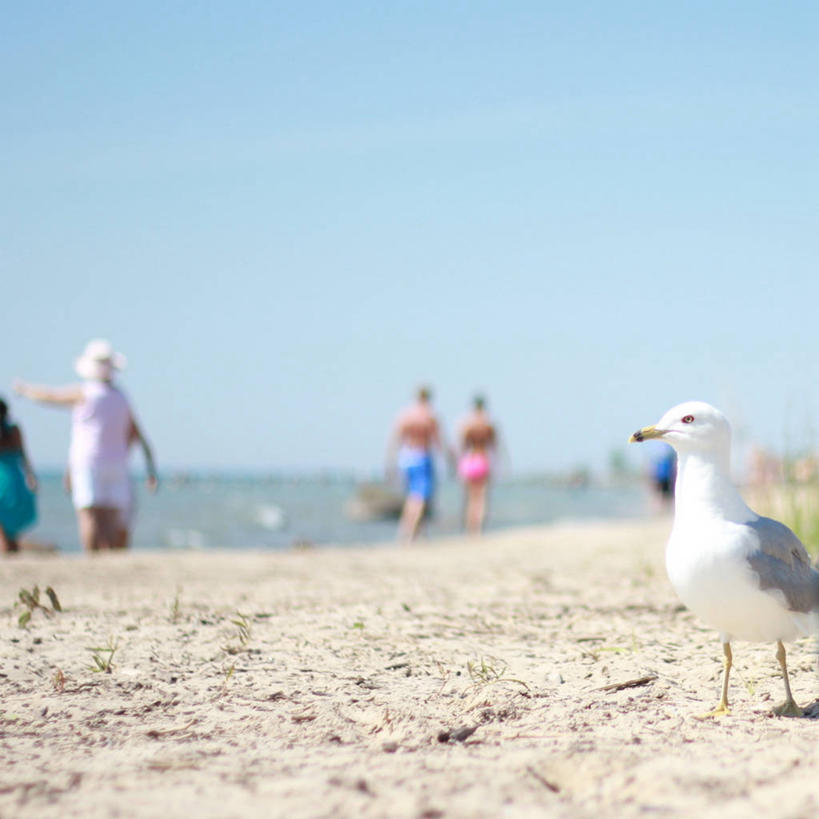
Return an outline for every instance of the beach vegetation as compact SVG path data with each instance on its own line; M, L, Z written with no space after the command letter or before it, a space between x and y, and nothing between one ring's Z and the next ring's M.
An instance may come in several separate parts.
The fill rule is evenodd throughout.
M790 527L803 543L810 554L815 558L819 553L819 482L815 481L801 484L792 479L786 479L784 490L784 517L783 522Z
M436 663L441 681L441 685L438 691L438 695L442 692L446 685L448 681L450 676L450 671L439 661L441 660L436 660ZM457 675L460 675L461 671L457 671Z
M732 671L736 673L747 692L750 698L756 694L757 682L754 677L745 677L740 668L733 666Z
M753 506L760 514L779 520L790 528L797 536L814 559L819 557L819 480L799 481L786 460L785 465L785 480L781 483L755 490L752 494Z
M529 690L528 684L519 679L505 676L509 666L503 661L496 658L486 658L482 657L476 662L468 661L466 667L471 680L478 686L509 682L518 684Z
M230 622L235 628L233 636L234 642L226 644L223 649L227 654L234 655L246 649L250 640L252 627L248 616L237 611L234 618Z
M602 646L597 649L598 652L602 653L606 652L619 654L620 653L627 653L632 649L622 646Z
M39 609L43 611L48 617L52 617L56 612L61 612L62 608L58 596L51 586L46 587L45 593L50 602L50 606L41 602L40 588L36 584L30 591L24 588L19 589L18 599L15 603L15 608L23 605L24 609L18 617L18 627L25 628L28 624L34 612Z
M55 591L51 586L47 586L45 590L46 594L51 602L52 607L55 612L62 612L62 607Z
M98 673L112 673L112 664L113 658L118 648L118 642L113 637L109 637L107 645L100 647L90 647L86 649L92 653L92 661L91 670Z
M179 619L181 611L181 596L182 588L178 587L174 598L170 607L170 623L176 624Z
M795 423L794 419L790 419L784 431L785 453L781 458L771 457L763 460L768 466L752 488L752 497L758 504L760 513L781 521L797 535L813 558L819 557L819 459L816 454L814 427L809 419L801 423ZM801 430L798 436L794 432L794 428Z
M222 685L221 695L225 695L227 693L228 685L235 672L235 663L233 663L229 666L225 663L222 667L223 682Z

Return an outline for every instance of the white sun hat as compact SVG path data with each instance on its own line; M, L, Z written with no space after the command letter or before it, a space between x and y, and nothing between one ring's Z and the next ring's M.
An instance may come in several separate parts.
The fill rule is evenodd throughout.
M115 351L109 341L102 339L94 339L87 343L81 356L75 360L75 370L83 379L92 380L107 380L111 378L115 370L121 370L125 368L127 361L124 355Z

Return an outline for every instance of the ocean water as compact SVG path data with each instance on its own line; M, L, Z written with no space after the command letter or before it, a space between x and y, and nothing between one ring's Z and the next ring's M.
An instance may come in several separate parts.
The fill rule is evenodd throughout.
M135 550L286 549L296 546L315 545L375 544L394 541L397 527L394 520L366 522L351 520L344 510L358 489L356 479L344 477L264 477L248 475L200 474L165 479L156 494L150 495L137 480L137 507L131 545ZM556 521L638 516L645 513L649 504L641 486L565 488L537 480L517 480L498 483L491 491L489 530ZM34 540L53 543L63 552L81 552L73 509L57 474L41 476L38 525L24 535ZM454 534L461 530L462 491L456 481L444 481L439 489L434 516L426 526L430 536Z

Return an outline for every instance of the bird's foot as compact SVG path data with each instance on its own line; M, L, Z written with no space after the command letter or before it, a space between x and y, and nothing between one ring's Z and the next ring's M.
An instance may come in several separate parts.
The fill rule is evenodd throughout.
M782 704L773 708L772 713L777 716L792 717L804 717L804 710L798 706L796 702L792 699L788 699Z
M731 712L727 702L721 702L715 709L707 713L695 716L696 719L701 720L706 720L708 719L729 716Z

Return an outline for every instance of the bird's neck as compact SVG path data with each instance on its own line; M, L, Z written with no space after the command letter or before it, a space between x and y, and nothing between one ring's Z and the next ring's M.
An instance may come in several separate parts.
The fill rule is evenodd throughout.
M701 516L716 517L735 522L745 522L753 518L754 514L747 506L730 478L730 451L726 449L705 454L696 452L678 453L678 471L675 494L675 523Z

